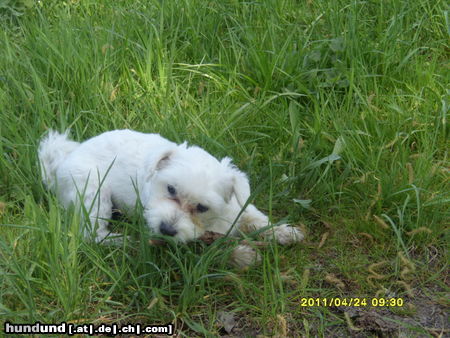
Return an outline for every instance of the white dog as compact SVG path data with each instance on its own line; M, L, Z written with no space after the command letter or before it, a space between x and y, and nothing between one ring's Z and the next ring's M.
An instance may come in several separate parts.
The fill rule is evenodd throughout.
M225 234L230 231L230 235L236 235L241 230L249 231L263 228L269 225L268 217L250 203L242 213L241 210L251 195L247 176L231 164L231 160L226 157L219 161L201 148L194 146L189 146L185 143L178 145L163 138L157 134L147 134L129 130L116 130L101 134L82 143L75 142L69 139L67 131L62 134L52 131L40 142L38 153L44 182L48 188L54 191L61 202L66 208L72 203L88 211L91 226L95 227L94 236L97 242L105 240L111 234L108 228L108 220L112 215L113 207L127 212L132 212L140 200L144 209L144 217L149 227L156 233L171 236L183 242L187 242L203 235L207 230ZM280 244L288 244L302 240L303 236L299 229L285 224L268 230L267 234L275 237ZM85 237L91 236L92 231L86 226Z

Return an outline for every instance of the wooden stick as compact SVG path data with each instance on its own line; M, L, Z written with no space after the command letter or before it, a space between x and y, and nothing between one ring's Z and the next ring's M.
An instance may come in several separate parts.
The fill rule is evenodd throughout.
M223 234L211 231L206 231L202 236L198 238L201 241L208 245L210 245L217 240L226 236ZM267 242L247 240L245 239L241 239L243 240L239 240L239 244L258 247L258 248L267 247L269 243ZM159 246L165 245L166 242L164 240L156 239L150 239L149 242L150 245ZM232 239L237 239L234 237L229 237Z

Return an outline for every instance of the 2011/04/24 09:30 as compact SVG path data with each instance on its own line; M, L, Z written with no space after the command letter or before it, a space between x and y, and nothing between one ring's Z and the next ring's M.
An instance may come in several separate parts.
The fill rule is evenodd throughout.
M400 307L404 305L404 301L403 298L352 298L325 298L315 297L317 298L309 297L305 297L300 299L300 306L305 307L331 307L336 306L359 307L364 307L368 306L377 307L382 307L386 306L391 307Z

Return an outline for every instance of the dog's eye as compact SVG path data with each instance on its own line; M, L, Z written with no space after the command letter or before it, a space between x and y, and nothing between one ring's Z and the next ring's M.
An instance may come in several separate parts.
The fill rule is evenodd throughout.
M168 191L170 195L174 196L176 194L176 190L172 185L168 185L167 188Z
M201 213L207 212L209 209L208 207L201 204L197 204L196 210Z

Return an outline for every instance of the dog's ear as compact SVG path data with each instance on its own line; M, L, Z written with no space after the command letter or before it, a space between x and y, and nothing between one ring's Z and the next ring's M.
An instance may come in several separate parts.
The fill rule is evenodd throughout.
M221 160L222 167L224 166L228 177L224 183L224 188L225 190L223 195L226 203L228 203L231 199L233 194L235 195L238 202L241 207L245 205L250 196L250 187L248 179L245 173L244 173L231 163L231 158L226 157Z
M171 158L175 151L174 147L169 149L164 149L157 152L153 153L147 158L147 162L145 180L147 182L153 177L156 172L165 168L170 164Z

